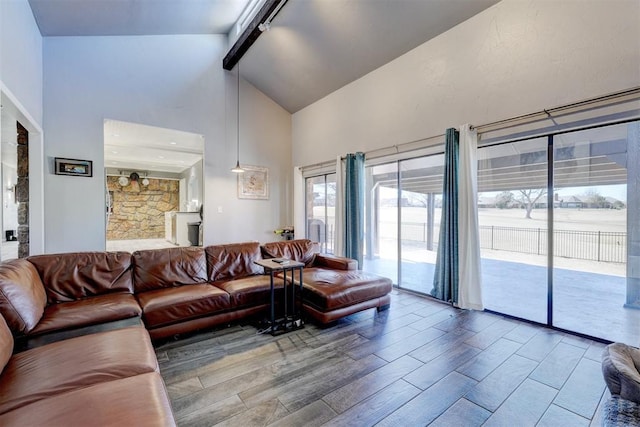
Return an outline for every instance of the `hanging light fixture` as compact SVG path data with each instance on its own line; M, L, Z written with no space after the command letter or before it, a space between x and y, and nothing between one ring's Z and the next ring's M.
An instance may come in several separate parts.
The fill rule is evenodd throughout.
M131 188L132 191L139 192L140 190L139 180L140 176L137 172L132 172L129 177Z
M118 183L123 187L127 186L129 183L129 178L125 177L127 176L122 175L122 171L120 171L121 175L118 179Z
M232 172L237 173L243 173L244 169L240 166L239 159L240 136L239 131L240 133L240 126L239 122L240 118L240 62L238 62L237 67L237 135L237 162L235 167L231 169Z

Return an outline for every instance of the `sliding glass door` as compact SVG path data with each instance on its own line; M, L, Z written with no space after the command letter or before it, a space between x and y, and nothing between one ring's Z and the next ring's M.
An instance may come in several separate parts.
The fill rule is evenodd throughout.
M483 296L487 309L542 323L547 323L547 231L548 227L547 210L547 137L483 148L478 151L478 206L482 268Z
M334 253L334 247L335 215L336 193L336 173L306 178L306 215L307 219L306 226L306 237L321 244L321 251L327 253Z
M428 294L432 288L439 230L444 155L438 154L367 167L367 185L368 191L365 269L392 278L393 282L401 288Z
M640 121L567 132L560 132L542 137L490 145L478 148L478 206L484 307L490 310L590 336L637 345L640 328ZM401 288L427 294L431 291L438 244L444 157L442 153L366 166L365 247L364 269L388 277ZM335 176L331 174L307 179L307 236L322 242L326 251L332 251L335 219Z
M365 204L365 244L364 269L371 272L390 278L394 284L398 284L399 277L398 262L399 256L398 233L398 220L399 216L398 199L398 164L395 162L387 164L366 167L367 182Z
M637 345L640 326L640 121L549 135L545 137L485 147L478 150L479 213L484 304L488 309L590 336Z
M627 264L635 256L627 250L637 251L640 240L639 184L640 180L640 141L638 137L639 122L635 122L554 136L554 179L553 324L558 327L597 337L637 345L640 334L640 281L632 277L637 266Z
M435 267L440 220L442 184L444 164L444 155L435 155L400 161L400 178L399 207L400 211L401 261L401 279L399 286L405 289L427 294L432 290Z

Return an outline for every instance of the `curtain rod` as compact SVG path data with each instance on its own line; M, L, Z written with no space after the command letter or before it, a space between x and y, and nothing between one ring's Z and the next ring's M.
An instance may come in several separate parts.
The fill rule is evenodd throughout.
M422 149L426 148L429 144L421 144L420 146L411 148L403 149L401 148L414 144L423 143L431 141L435 141L443 138L446 134L441 134L432 136L394 145L389 147L374 149L364 153L367 159L375 159L384 156L388 154L381 154L377 156L373 153L384 152L391 150L395 150L394 154L405 153Z
M485 132L490 128L496 127L492 131L505 129L516 125L512 122L524 122L550 118L555 114L568 110L576 109L603 102L640 94L640 87L637 87L598 97L559 106L523 115L475 126L471 126L471 129L475 129L479 133Z
M640 96L640 86L606 95L551 108L536 112L471 127L471 129L475 129L480 134L489 130L493 131L505 129L515 126L521 122L541 120L549 118L558 113L568 110L589 106L589 105L631 96ZM425 148L425 146L416 147L412 149L400 150L400 148L409 145L427 141L436 140L445 136L444 134L440 134L382 148L374 149L365 153L365 158L372 159L382 157L387 154L381 154L377 157L372 153L385 152L396 149L394 154L415 151ZM335 164L335 160L321 162L302 167L301 170L312 170L330 166Z
M392 150L392 154L406 153L423 149L429 145L421 145L417 147L404 149L402 148L410 145L441 139L446 135L444 134L437 135L424 138L418 139L387 147L379 148L364 152L366 159L375 159L389 155L388 151ZM301 167L301 170L305 171L324 168L335 165L336 160L325 161ZM345 156L339 157L344 161ZM373 153L382 153L377 156Z

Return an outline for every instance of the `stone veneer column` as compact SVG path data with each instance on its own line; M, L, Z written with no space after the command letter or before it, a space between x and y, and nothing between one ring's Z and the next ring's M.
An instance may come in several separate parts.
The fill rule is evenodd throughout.
M640 191L640 122L636 121L628 125L627 150L627 261L627 285L626 302L625 307L640 308Z
M17 173L16 200L18 204L18 231L17 235L18 241L18 258L26 258L29 254L29 180L28 131L17 121Z

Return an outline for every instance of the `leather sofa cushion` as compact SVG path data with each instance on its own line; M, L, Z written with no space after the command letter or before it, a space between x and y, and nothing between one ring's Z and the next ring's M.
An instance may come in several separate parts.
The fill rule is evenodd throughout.
M143 321L148 328L153 328L180 322L225 311L231 309L230 297L228 293L210 284L199 284L195 285L186 285L179 287L162 289L140 293L137 297L143 311Z
M303 271L303 296L305 304L310 304L316 307L321 311L330 311L386 295L392 290L392 283L390 279L359 270L333 270L321 268L310 268Z
M32 256L26 259L35 266L45 288L49 304L72 301L91 296L115 292L133 292L131 269L131 255L126 252L82 252L78 253L70 253Z
M142 311L135 297L129 293L112 293L69 302L48 305L41 320L30 334L36 334L88 326L140 316Z
M57 342L15 354L8 363L0 379L0 415L5 413L55 395L101 383L144 373L158 371L157 360L147 332L143 327L130 327L122 329L87 335ZM22 425L36 425L23 420ZM56 425L50 421L39 425ZM118 412L118 408L112 407L113 412ZM80 425L77 419L74 425Z
M239 279L248 276L262 273L262 268L255 264L254 261L262 259L259 242L248 242L245 243L208 246L205 250L206 252L210 282L234 279Z
M11 330L16 334L25 334L32 330L39 322L43 314L47 302L47 298L44 287L36 269L30 262L24 259L19 259L0 263L0 310Z
M85 427L124 426L151 427L176 426L163 382L158 373L146 373L126 378L105 382L53 396L0 415L0 425L7 427L20 426L81 426Z
M4 319L0 314L0 374L2 373L4 368L8 362L11 357L13 351L14 345L14 341L13 336Z
M207 268L204 249L199 247L180 247L162 249L137 251L133 253L134 276L134 288L136 293L165 288L203 283L207 282Z
M273 242L262 245L262 254L264 258L278 258L282 257L304 263L308 268L313 264L315 257L320 251L320 244L307 239L299 239L296 240Z
M317 254L314 261L314 267L322 267L331 269L342 270L358 270L358 261L354 259L332 255L333 254Z
M270 304L270 276L260 275L224 282L215 282L214 285L230 294L231 302L233 308ZM283 280L280 278L274 278L275 299L282 298L281 293L283 286Z

